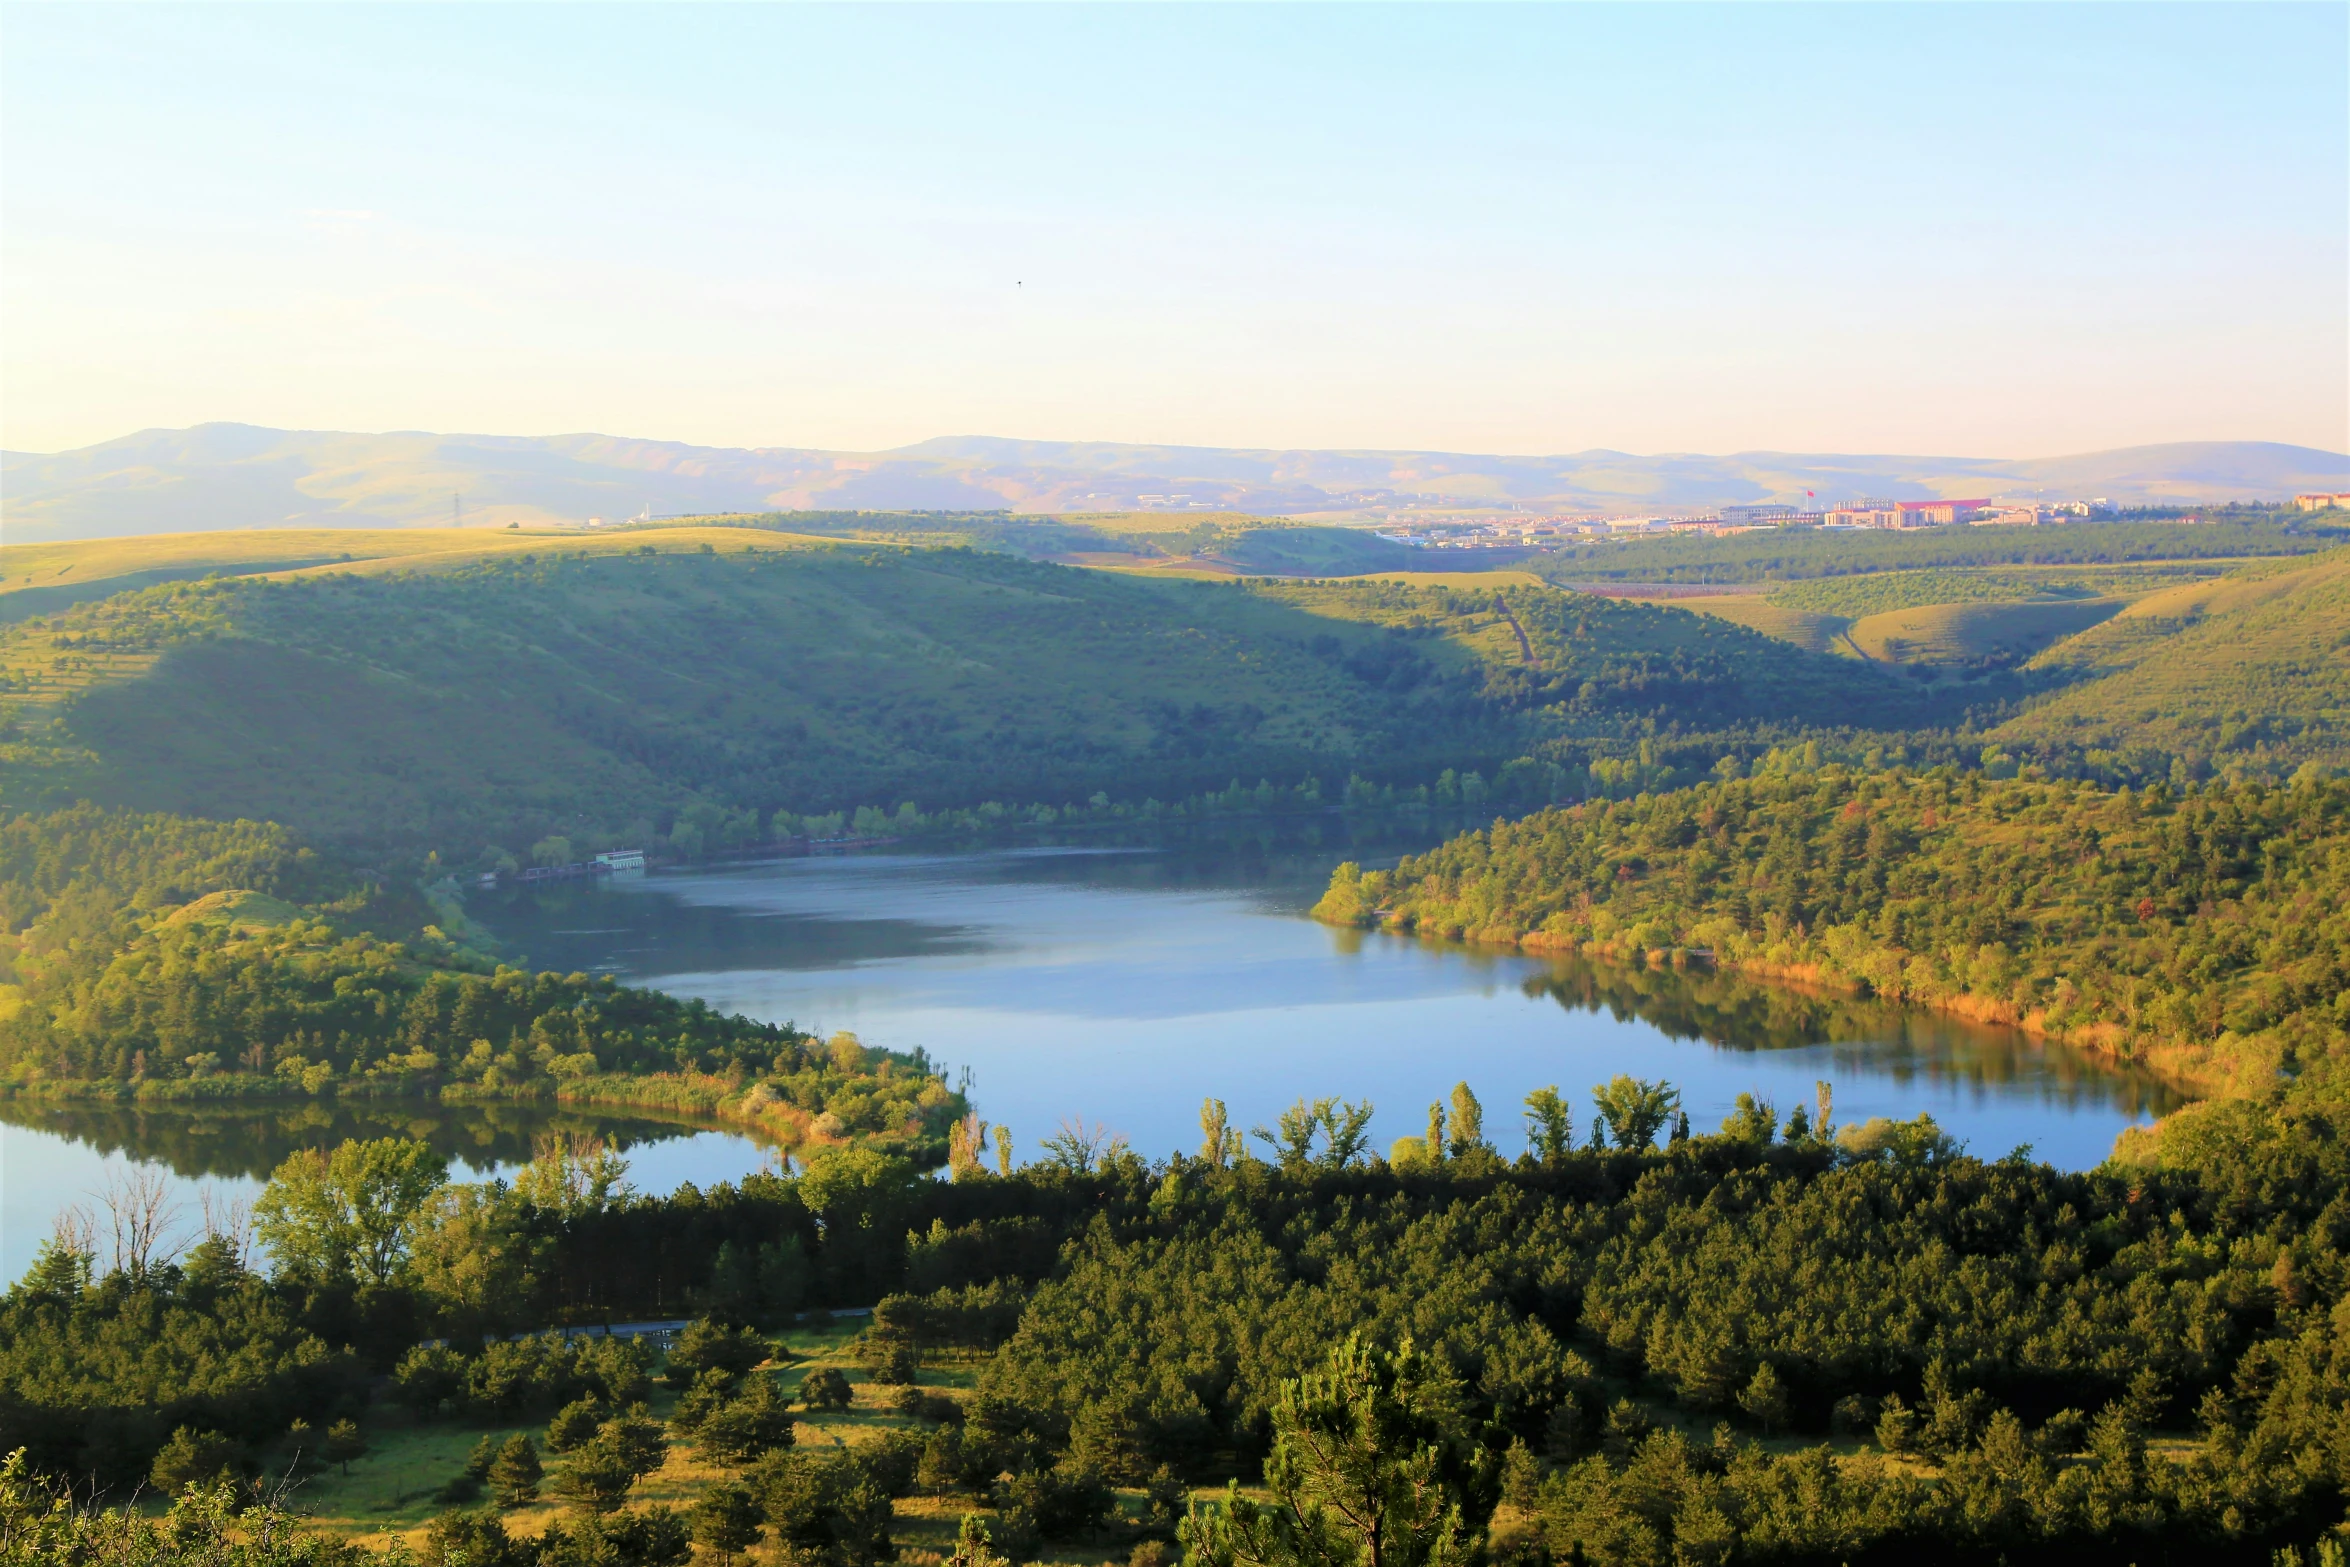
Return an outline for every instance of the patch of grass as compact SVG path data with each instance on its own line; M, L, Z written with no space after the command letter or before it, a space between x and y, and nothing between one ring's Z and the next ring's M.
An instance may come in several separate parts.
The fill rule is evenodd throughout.
M521 1430L542 1441L544 1424L481 1426L461 1423L415 1423L394 1412L382 1409L366 1423L369 1452L349 1465L347 1474L331 1466L302 1481L293 1504L327 1531L379 1546L399 1537L420 1545L425 1524L452 1505L436 1499L442 1488L461 1474L471 1449L485 1435L501 1440ZM522 1509L508 1515L511 1523L541 1511L552 1517L552 1508Z
M1938 604L1869 615L1851 623L1848 634L1854 645L1870 658L1901 664L2018 664L2053 643L2112 617L2123 607L2118 599L2092 599Z
M1673 607L1743 625L1776 639L1816 652L1829 653L1847 650L1846 634L1851 622L1847 617L1795 608L1760 594L1703 594L1670 600Z
M218 925L234 930L278 928L311 917L308 911L281 899L251 890L223 890L206 895L174 911L164 923L171 925Z

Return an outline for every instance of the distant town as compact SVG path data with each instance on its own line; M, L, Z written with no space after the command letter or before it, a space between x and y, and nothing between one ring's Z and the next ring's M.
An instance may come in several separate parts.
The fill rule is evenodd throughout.
M1817 510L1781 503L1726 505L1708 512L1626 516L1595 513L1504 515L1465 513L1453 516L1423 515L1375 527L1378 536L1401 545L1426 548L1478 548L1535 545L1554 539L1639 536L1663 533L1690 533L1717 536L1796 527L1836 530L1907 530L1956 525L1993 526L2050 526L2122 514L2111 501L2101 498L2054 503L1979 498L1904 500L1865 498ZM2293 503L2303 512L2350 507L2350 492L2297 494Z

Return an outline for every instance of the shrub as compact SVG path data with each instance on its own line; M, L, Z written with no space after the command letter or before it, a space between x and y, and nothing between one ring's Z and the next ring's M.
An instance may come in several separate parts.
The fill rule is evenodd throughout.
M466 1394L468 1363L446 1345L417 1345L403 1356L393 1374L395 1397L422 1419L454 1412Z
M679 1400L672 1413L670 1425L680 1433L692 1433L731 1396L735 1379L722 1370L713 1369L702 1372Z
M802 1382L799 1395L804 1406L811 1410L845 1411L852 1403L853 1391L844 1374L834 1368L822 1368L810 1373Z
M540 1567L613 1567L614 1563L635 1567L683 1567L692 1557L692 1538L686 1518L663 1504L638 1512L582 1516L550 1528L539 1544Z
M428 1529L422 1559L426 1567L533 1567L540 1557L534 1543L511 1535L494 1509L447 1512L434 1519Z
M771 1346L765 1339L748 1330L705 1319L691 1322L669 1354L665 1375L672 1386L682 1389L691 1387L703 1372L715 1369L725 1372L730 1378L740 1378L770 1357Z
M599 1437L570 1454L554 1485L556 1493L577 1508L589 1513L608 1513L620 1508L638 1475L618 1446Z
M744 1463L774 1449L790 1446L794 1439L792 1418L787 1404L770 1378L753 1375L739 1395L723 1402L702 1420L698 1446L704 1455L721 1463Z
M208 1485L238 1468L241 1455L237 1444L225 1435L182 1426L176 1429L154 1458L150 1473L153 1483L168 1495L176 1495L189 1485Z
M873 1381L885 1385L908 1385L914 1382L919 1370L920 1360L917 1342L911 1333L902 1329L876 1325L861 1336L858 1345L859 1359Z

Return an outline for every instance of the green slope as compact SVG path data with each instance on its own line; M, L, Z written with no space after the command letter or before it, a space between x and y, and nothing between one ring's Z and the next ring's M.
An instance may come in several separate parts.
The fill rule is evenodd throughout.
M2003 738L2058 741L2086 747L2145 747L2275 772L2306 762L2350 765L2350 551L2335 551L2294 569L2263 568L2214 583L2184 587L2143 599L2107 622L2042 654L2036 664L2088 678L2012 720L1997 732Z
M775 535L704 528L699 547L653 553L433 557L435 570L401 570L402 562L157 587L0 628L0 677L9 689L0 804L51 805L75 798L218 818L265 817L341 843L412 843L472 854L488 841L525 845L544 832L624 835L649 830L695 799L739 809L815 811L914 798L925 805L1179 795L1257 776L1427 780L1445 767L1489 767L1563 735L1623 741L1665 721L1685 727L1912 716L1917 699L1902 683L1695 616L1515 584L1505 591L1537 657L1530 666L1493 593L1370 583L1222 586L1062 568L973 551L843 546L755 550Z
M2117 599L1932 604L1864 616L1848 628L1851 643L1868 657L1894 662L1995 667L2019 663L2051 644L2110 618L2122 607Z

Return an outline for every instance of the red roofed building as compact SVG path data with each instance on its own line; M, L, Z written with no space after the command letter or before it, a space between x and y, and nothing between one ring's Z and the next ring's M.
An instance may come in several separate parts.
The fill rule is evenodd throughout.
M1992 503L1985 499L1959 499L1955 500L1903 501L1896 503L1899 520L1898 526L1913 527L1970 522L1976 514L1989 508Z

